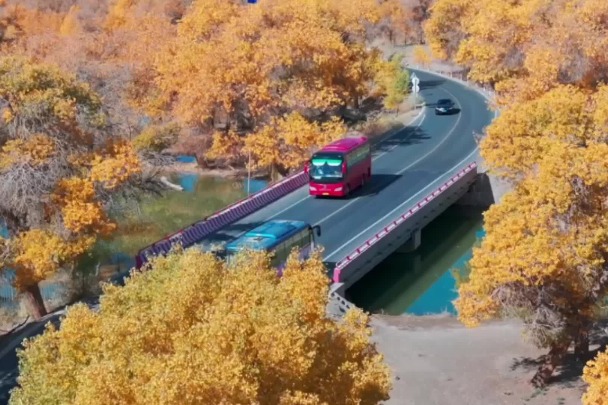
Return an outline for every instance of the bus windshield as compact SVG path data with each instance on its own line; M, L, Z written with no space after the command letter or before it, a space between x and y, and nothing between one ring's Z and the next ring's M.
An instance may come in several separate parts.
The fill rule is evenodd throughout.
M342 171L343 157L341 154L320 153L313 155L310 165L310 177L317 182L325 183L334 182L338 182L342 180L344 175Z

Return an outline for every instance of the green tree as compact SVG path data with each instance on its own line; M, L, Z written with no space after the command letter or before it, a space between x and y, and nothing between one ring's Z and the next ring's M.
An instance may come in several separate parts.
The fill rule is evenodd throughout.
M410 76L409 71L403 68L402 63L404 56L400 54L392 55L388 62L383 62L379 70L378 77L378 82L381 92L385 94L384 101L385 108L392 110L398 109L400 104L404 101L409 89Z

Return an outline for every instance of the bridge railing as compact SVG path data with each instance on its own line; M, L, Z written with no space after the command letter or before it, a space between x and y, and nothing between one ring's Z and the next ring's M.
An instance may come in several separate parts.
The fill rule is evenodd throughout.
M455 185L468 174L472 171L476 170L477 166L477 162L472 162L459 171L432 192L397 217L355 249L349 254L337 262L333 272L332 281L335 283L342 283L344 281L342 276L347 268L362 254L398 228L398 226L405 222L432 201L438 198L451 187Z
M179 243L185 248L198 242L207 236L244 217L251 214L303 186L307 183L308 178L304 171L300 171L267 187L260 191L230 205L204 219L165 237L158 241L140 250L136 257L136 267L141 267L152 256L169 253L174 244Z

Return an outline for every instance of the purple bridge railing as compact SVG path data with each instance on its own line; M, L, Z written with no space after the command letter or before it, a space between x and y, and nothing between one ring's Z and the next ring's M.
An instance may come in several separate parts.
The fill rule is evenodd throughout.
M281 180L237 202L232 204L217 212L172 234L168 235L162 239L140 250L136 257L136 267L139 268L147 262L150 256L167 254L175 243L181 242L182 246L186 248L194 244L220 229L245 217L296 190L308 183L308 177L303 170Z
M404 222L413 216L421 209L433 200L437 198L455 184L467 174L477 168L476 162L472 162L453 176L439 187L422 199L411 208L406 211L393 220L379 232L369 238L362 244L341 260L337 262L333 272L332 282L339 283L343 281L341 277L347 267L358 257L371 247L382 239L386 237Z
M139 268L146 263L151 256L168 254L173 245L179 242L185 248L190 246L228 225L237 221L257 211L307 184L309 178L303 171L299 171L262 190L226 207L204 219L165 237L158 241L140 250L136 257L136 266ZM472 162L462 169L439 187L391 222L379 232L375 234L345 257L337 262L333 272L332 280L336 283L342 282L341 277L347 267L358 257L372 246L388 235L400 225L428 203L437 198L471 171L477 168L476 162Z

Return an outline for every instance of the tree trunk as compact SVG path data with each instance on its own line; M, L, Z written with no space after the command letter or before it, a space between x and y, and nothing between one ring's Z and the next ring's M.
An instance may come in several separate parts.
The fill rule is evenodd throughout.
M29 311L34 320L38 320L47 314L47 313L38 283L36 283L27 287L23 292L26 303Z
M273 183L279 180L279 172L276 164L272 164L271 166L270 177L270 182Z
M570 342L558 344L553 346L545 357L543 362L530 382L537 388L541 388L546 385L555 370L561 363L564 356L567 352Z
M578 333L575 340L575 344L574 353L578 360L586 360L588 356L589 352L589 329L581 329Z

